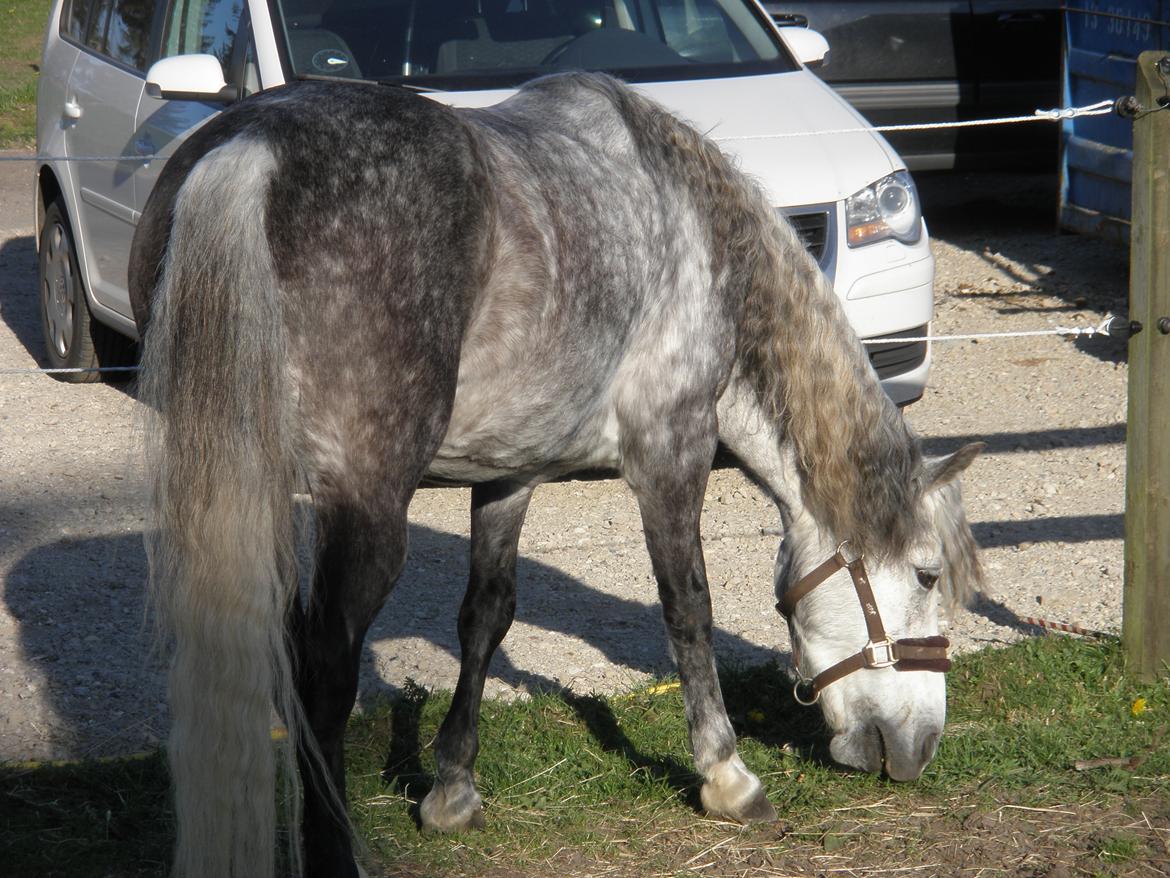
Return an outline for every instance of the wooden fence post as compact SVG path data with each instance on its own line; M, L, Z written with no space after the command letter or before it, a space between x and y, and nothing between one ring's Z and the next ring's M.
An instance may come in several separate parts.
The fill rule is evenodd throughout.
M1125 574L1122 640L1130 669L1144 681L1150 681L1170 670L1170 108L1135 119L1132 176L1130 319L1141 322L1143 330L1129 341L1128 358L1127 475L1125 527ZM1170 75L1170 56L1162 50L1142 52L1137 63L1136 97L1143 108L1154 109L1166 95Z

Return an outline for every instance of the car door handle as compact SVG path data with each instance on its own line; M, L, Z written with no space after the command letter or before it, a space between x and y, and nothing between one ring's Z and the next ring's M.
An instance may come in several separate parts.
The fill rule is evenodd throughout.
M81 106L76 99L71 98L64 103L63 110L63 116L66 120L75 121L81 118L83 111Z

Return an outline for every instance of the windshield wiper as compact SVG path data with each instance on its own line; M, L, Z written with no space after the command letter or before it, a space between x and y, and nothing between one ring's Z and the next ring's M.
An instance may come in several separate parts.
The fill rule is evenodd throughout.
M392 81L385 79L372 80L322 74L296 74L295 79L299 81L315 81L353 83L397 87L420 93L438 92L442 90L408 83Z

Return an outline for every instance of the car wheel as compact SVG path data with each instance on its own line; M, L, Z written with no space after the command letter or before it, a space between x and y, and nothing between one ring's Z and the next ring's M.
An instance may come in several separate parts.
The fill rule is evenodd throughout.
M39 274L42 329L50 368L92 369L101 366L121 366L133 364L136 346L130 340L92 318L86 298L72 233L65 210L58 200L48 206L41 232L39 259ZM102 381L104 376L98 372L55 373L59 380L76 383ZM126 380L132 372L106 374L106 381Z

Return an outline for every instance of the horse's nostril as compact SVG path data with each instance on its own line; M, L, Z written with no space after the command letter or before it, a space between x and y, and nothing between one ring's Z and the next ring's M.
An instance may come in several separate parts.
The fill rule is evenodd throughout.
M941 737L939 733L935 732L929 732L922 739L920 747L920 756L921 764L924 766L932 760L936 752Z
M898 730L885 727L880 723L874 726L874 741L881 756L881 764L890 779L896 781L913 781L919 777L935 755L941 736L941 730L930 728L916 732L909 729L903 729L900 735Z
M834 760L841 764L865 771L877 773L882 771L885 761L885 748L881 733L876 725L866 728L859 728L835 735L830 742L830 751Z

